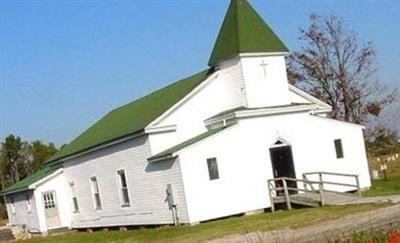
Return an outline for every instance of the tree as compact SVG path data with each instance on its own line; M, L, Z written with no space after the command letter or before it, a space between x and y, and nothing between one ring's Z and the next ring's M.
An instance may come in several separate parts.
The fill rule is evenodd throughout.
M30 143L22 141L20 137L12 135L8 135L0 145L0 178L1 188L4 188L10 184L12 184L39 170L43 163L51 157L58 151L53 143L45 144L38 140Z
M399 139L397 131L384 126L382 126L374 129L371 136L369 140L365 141L370 155L375 156L380 156L389 155L400 151L400 144L398 140Z
M22 141L20 137L12 135L10 135L5 138L5 141L1 143L0 158L1 163L2 181L3 185L9 182L14 183L18 181L26 175L26 164L28 160L28 146L27 142Z
M378 84L375 80L376 67L375 66L375 51L371 42L363 43L359 42L356 32L347 30L341 19L334 15L323 17L316 14L311 14L310 19L311 23L307 30L301 29L300 39L303 43L301 50L295 52L288 57L288 76L290 81L296 85L299 86L332 106L332 111L331 116L336 119L360 124L367 122L371 118L378 117L385 106L393 102L397 91L387 92L384 87Z
M45 144L38 140L37 141L31 142L29 145L29 164L27 164L29 174L36 172L42 165L43 163L51 157L58 151L54 145L53 143Z

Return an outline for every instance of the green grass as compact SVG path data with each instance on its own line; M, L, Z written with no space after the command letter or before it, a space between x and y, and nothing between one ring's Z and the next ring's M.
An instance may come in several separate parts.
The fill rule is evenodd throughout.
M390 177L386 180L376 180L372 182L372 185L370 189L362 193L363 196L371 197L374 196L382 196L387 195L400 194L400 175L398 176L394 176Z
M266 213L252 216L232 217L227 219L204 223L194 226L185 226L150 229L138 229L125 232L113 231L103 232L105 231L99 231L91 233L71 233L66 235L56 236L52 236L44 238L39 238L23 241L24 243L43 242L57 242L64 243L85 242L83 243L100 242L200 242L233 234L244 234L248 232L259 231L264 231L288 227L295 228L318 223L324 221L338 218L344 215L371 210L386 206L389 204L371 204L369 205L333 206L318 208L299 209L290 211L284 211L273 213Z

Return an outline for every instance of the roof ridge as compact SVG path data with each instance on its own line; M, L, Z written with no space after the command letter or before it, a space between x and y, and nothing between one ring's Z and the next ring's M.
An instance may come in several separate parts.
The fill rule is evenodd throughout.
M240 34L239 21L239 6L238 4L239 0L232 0L232 4L234 2L236 2L236 16L235 14L236 18L235 17L236 22L235 25L237 30L236 31L237 47L237 52L240 52L240 36L239 32Z

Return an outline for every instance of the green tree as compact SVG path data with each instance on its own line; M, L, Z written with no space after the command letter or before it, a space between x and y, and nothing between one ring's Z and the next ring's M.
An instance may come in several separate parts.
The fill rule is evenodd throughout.
M370 155L375 156L382 156L400 152L400 144L398 141L399 137L398 139L397 131L388 128L383 126L382 126L373 130L372 136L371 136L369 140L366 141L367 148Z
M29 162L27 165L27 169L29 174L36 172L43 164L43 163L51 157L58 151L56 147L55 147L53 143L45 144L38 140L37 141L31 142L29 145Z
M53 143L46 144L38 140L30 143L23 141L19 136L9 135L5 139L0 145L0 177L1 189L22 179L40 169L44 162L54 155L58 151Z
M18 181L22 178L26 176L27 172L26 169L26 165L28 161L28 142L22 141L20 137L12 135L8 135L5 139L1 144L0 155L1 169L2 175L1 173L2 185L4 186L9 183L14 183Z

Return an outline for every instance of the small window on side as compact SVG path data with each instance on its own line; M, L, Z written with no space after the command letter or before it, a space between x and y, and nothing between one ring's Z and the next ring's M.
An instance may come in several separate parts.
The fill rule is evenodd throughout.
M334 142L336 154L336 156L339 160L339 158L343 158L344 157L342 144L342 140L340 139L335 139Z
M101 210L102 208L101 200L100 195L98 184L97 178L96 177L92 177L90 178L92 190L93 195L94 203L95 210Z
M117 172L119 179L120 194L122 207L126 207L130 206L130 202L128 189L127 184L126 175L124 170L119 170Z
M14 214L15 216L16 212L15 203L14 198L12 195L10 199L11 203L11 208L12 214Z
M26 194L26 202L27 212L30 213L31 213L31 203L30 194L28 191Z
M75 187L74 182L70 182L69 184L71 189L72 197L73 211L74 213L78 213L79 211L79 206L75 190Z
M219 179L219 173L218 169L217 160L216 158L210 158L208 159L207 160L208 169L209 175L209 179L212 180Z

